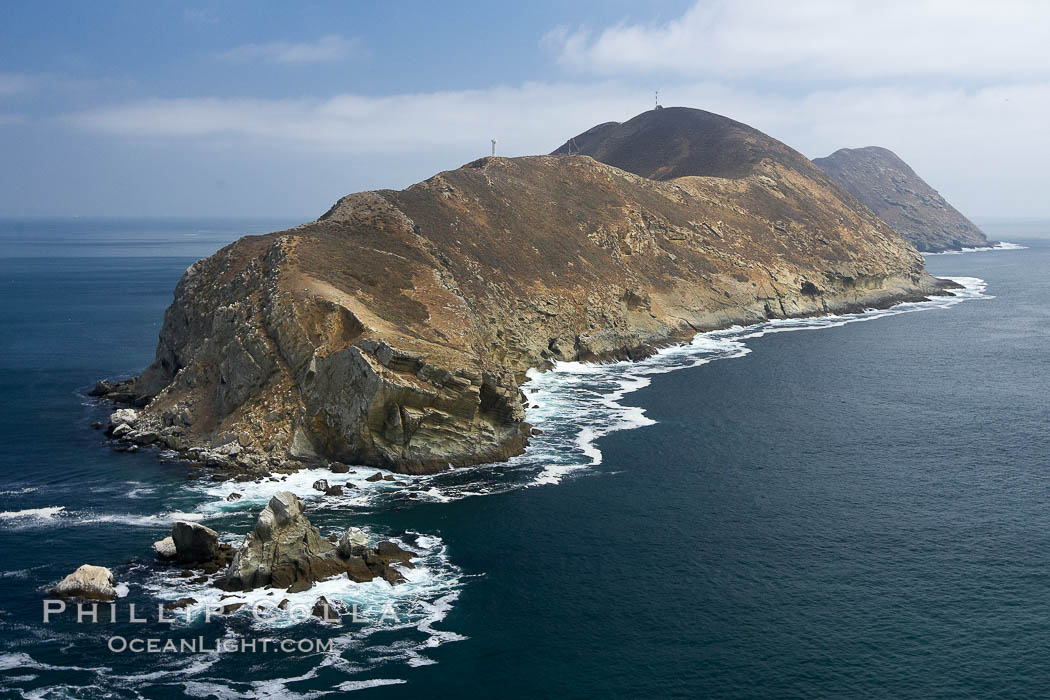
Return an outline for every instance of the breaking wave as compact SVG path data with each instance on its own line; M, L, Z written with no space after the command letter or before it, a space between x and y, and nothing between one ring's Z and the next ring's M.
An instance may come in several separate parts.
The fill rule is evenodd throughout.
M110 513L99 513L92 511L71 511L62 505L16 511L0 512L0 522L5 527L19 530L61 528L107 523L130 527L153 528L169 526L177 520L199 521L205 519L205 515L198 512L175 511L156 514Z
M1008 250L1016 250L1027 249L1028 246L1006 242L1001 242L991 246L966 248L962 248L958 250L952 250L933 253L923 253L924 256L941 255L954 255L966 253L995 251Z
M0 521L20 521L19 524L23 525L31 523L34 521L49 521L60 515L65 510L64 506L51 506L49 507L26 509L15 511L6 511L0 512Z
M329 510L356 509L372 505L383 499L406 497L410 493L419 492L425 478L394 473L376 468L362 467L350 467L348 472L340 474L326 468L304 469L291 474L282 474L250 481L200 482L188 487L207 499L198 508L198 517L210 518L245 511L256 513L265 506L276 491L287 490L294 493L309 506ZM331 486L340 486L344 490L341 495L327 495L314 487L315 482L323 479Z

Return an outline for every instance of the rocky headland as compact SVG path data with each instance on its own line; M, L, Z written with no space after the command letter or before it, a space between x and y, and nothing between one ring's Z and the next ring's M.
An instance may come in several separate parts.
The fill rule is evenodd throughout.
M411 474L509 458L524 451L530 434L520 386L528 369L549 367L556 361L637 359L706 330L776 318L850 311L942 294L950 284L930 277L918 252L802 155L751 127L701 110L672 108L649 111L624 124L605 124L582 134L551 156L480 159L400 191L385 190L347 195L317 220L286 231L243 238L188 268L164 317L155 361L136 379L100 384L94 393L133 405L114 414L107 431L128 445L160 445L211 466L253 473L328 462L373 465Z
M935 252L993 245L981 230L952 206L892 151L878 146L853 149L841 149L824 158L817 158L813 162L920 251Z

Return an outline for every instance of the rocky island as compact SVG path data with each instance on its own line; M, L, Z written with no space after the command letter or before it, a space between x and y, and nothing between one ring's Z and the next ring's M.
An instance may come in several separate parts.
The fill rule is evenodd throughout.
M984 247L992 244L981 230L952 206L892 151L878 146L854 149L841 149L824 158L817 158L812 162L827 173L832 179L874 212L917 249L924 252L940 252L971 247Z
M480 159L400 191L384 190L346 195L318 220L285 231L243 238L187 269L164 318L155 360L138 378L115 384L101 382L94 393L136 406L116 413L109 430L128 443L164 445L201 462L251 471L330 461L380 466L404 473L424 473L508 458L523 451L530 435L520 386L528 369L549 367L556 361L637 359L702 331L776 318L858 310L941 294L950 284L929 276L919 252L797 151L744 124L699 109L669 108L649 111L623 124L605 123L576 137L550 156Z

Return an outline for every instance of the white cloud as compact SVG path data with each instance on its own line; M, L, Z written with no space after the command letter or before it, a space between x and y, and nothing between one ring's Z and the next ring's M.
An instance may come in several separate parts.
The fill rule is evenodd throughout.
M276 41L264 43L251 43L238 46L221 54L224 59L238 62L261 61L277 64L305 64L337 61L361 55L362 51L359 40L355 38L347 38L336 35L328 35L311 42L300 42Z
M1050 3L1034 0L998 0L994 2L968 2L956 0L811 0L805 3L764 0L709 0L698 2L678 19L654 25L624 23L597 31L557 27L542 42L556 53L560 64L572 71L601 75L643 75L733 80L742 78L777 81L880 80L902 78L955 78L971 84L996 79L1024 80L1050 77Z
M490 89L404 94L380 97L345 94L326 99L265 100L257 99L153 99L76 114L69 117L77 126L123 135L264 140L272 144L344 152L396 153L486 145L493 136L519 153L553 149L569 135L564 130L581 129L598 116L628 118L643 107L639 95L614 83L585 86L534 83L515 88L503 87Z
M377 155L415 156L452 167L487 153L490 137L499 139L501 155L548 153L574 134L603 121L623 120L649 108L650 92L623 82L607 81L593 84L535 83L490 89L405 94L381 97L346 94L326 99L265 100L255 99L153 99L69 115L66 119L78 127L124 137L163 139L212 147L312 153L318 156ZM1050 160L1050 144L1045 137L1044 115L1050 112L1050 82L957 89L929 90L911 87L886 87L819 90L796 96L762 92L714 82L691 82L665 89L663 103L700 107L749 123L813 157L826 155L840 147L879 145L894 149L923 176L966 211L977 213L1044 212L1044 164Z
M1050 111L1050 4L1006 0L996 3L950 3L939 0L879 3L833 0L794 3L753 0L710 0L661 25L619 25L594 31L561 27L543 39L564 66L594 77L478 89L371 96L347 93L324 98L274 99L221 98L147 99L66 115L69 125L139 143L143 141L222 152L227 159L263 152L289 163L350 161L359 165L352 179L366 187L400 185L488 153L490 138L498 138L501 156L547 153L575 134L603 121L624 120L651 107L651 87L661 87L662 103L704 108L756 126L813 158L840 148L879 145L893 149L965 213L1033 215L1047 214L1043 186L1050 149L1043 122ZM359 53L357 41L330 35L312 43L276 42L241 46L224 54L230 60L302 63L335 60Z

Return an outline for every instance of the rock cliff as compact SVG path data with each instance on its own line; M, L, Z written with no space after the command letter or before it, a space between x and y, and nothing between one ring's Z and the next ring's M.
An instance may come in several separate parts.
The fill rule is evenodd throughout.
M867 147L855 149L840 149L827 157L815 159L814 163L919 250L925 252L936 252L991 245L982 231L946 201L893 152L881 147Z
M646 155L646 167L602 163L586 154L480 159L407 188L347 195L316 221L283 232L243 238L188 268L165 315L155 362L137 379L98 390L145 408L110 428L138 444L159 442L196 458L258 471L297 461L336 460L418 473L509 458L525 449L529 431L519 386L527 369L562 360L637 359L704 330L777 318L854 310L942 293L944 285L926 273L922 256L800 154L750 127L700 110L668 109L644 113L625 131L609 124L576 138L577 149L617 139L615 153Z

